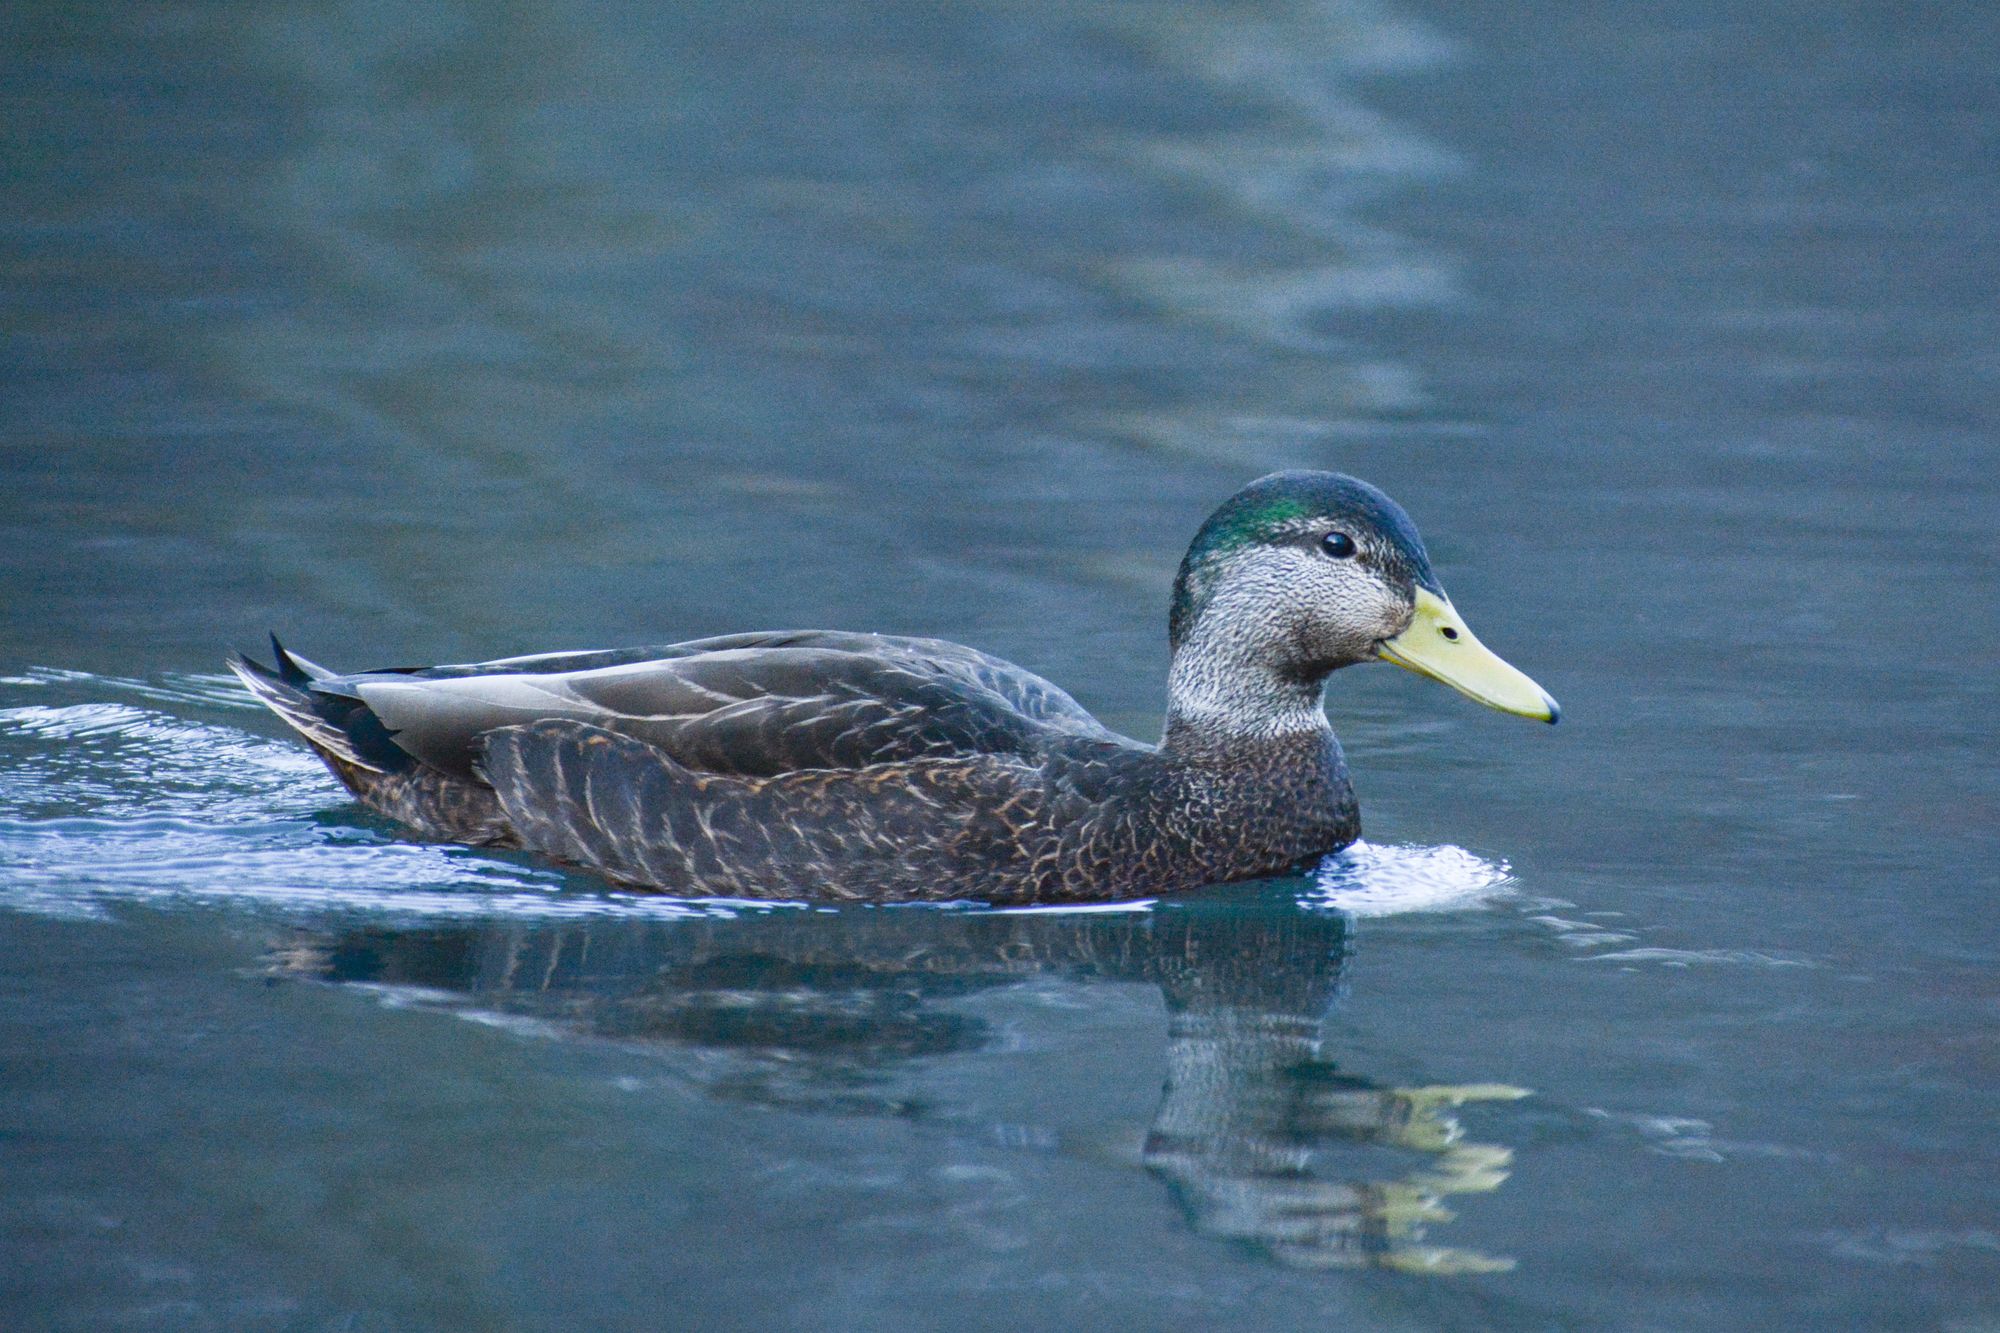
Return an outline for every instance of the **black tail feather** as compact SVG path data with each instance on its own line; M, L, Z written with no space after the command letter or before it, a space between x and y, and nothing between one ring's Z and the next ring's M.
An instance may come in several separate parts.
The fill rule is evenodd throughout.
M270 638L279 677L288 684L303 688L314 682L331 679L338 674L287 650L272 631Z
M309 685L311 678L289 655L273 630L268 634L276 665L275 677L286 684L299 688Z
M315 689L318 682L335 679L335 674L286 650L273 633L271 639L276 665L270 668L240 653L230 654L226 663L254 695L325 756L377 773L399 771L414 761L396 745L383 725L359 698Z

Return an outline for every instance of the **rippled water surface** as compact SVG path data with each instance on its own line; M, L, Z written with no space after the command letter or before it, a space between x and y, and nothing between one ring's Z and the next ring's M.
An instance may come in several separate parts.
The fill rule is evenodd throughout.
M1996 21L1986 7L1453 5L1335 0L1181 4L236 4L19 5L0 18L0 285L0 988L0 1324L10 1328L1988 1329L2000 1322L1996 588ZM315 658L354 668L807 624L947 635L1042 670L1121 730L1158 728L1167 581L1195 524L1242 480L1286 464L1356 471L1403 500L1478 632L1564 700L1561 728L1529 728L1399 672L1342 672L1329 701L1361 790L1369 839L1304 878L1086 910L850 909L648 898L524 858L413 842L367 814L217 670L272 626Z

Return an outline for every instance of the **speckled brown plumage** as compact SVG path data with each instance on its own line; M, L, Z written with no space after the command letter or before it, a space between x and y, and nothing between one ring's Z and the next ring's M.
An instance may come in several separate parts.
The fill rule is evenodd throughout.
M278 648L275 669L232 658L243 682L312 744L360 801L430 837L534 850L630 884L682 894L885 901L976 899L1014 903L1084 901L1151 895L1291 871L1355 840L1361 825L1339 747L1319 706L1325 679L1411 625L1418 588L1437 589L1415 529L1387 497L1350 477L1290 472L1252 484L1209 517L1183 562L1173 594L1167 728L1158 746L1114 735L1057 686L1012 664L951 642L828 631L749 634L614 652L548 654L468 665L336 674Z
M1128 742L1066 737L1033 756L1012 754L880 763L853 770L809 769L760 778L695 772L656 747L583 723L552 721L500 729L488 736L482 767L520 843L624 881L683 893L872 900L975 898L999 902L1079 901L1171 892L1205 883L1281 872L1353 840L1359 831L1354 804L1331 736L1268 743L1234 755L1227 769L1183 762Z

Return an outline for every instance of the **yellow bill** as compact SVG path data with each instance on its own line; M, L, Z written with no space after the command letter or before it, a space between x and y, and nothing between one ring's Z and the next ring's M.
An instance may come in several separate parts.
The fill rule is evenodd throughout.
M1554 723L1560 719L1560 705L1534 681L1480 644L1446 598L1418 587L1414 619L1403 632L1379 644L1380 658L1449 686L1486 706L1504 712Z

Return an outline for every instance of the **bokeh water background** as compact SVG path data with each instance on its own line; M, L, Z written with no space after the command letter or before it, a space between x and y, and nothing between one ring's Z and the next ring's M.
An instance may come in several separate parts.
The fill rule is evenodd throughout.
M2000 378L2000 25L1989 6L1256 3L208 3L19 4L0 14L0 951L0 1322L11 1328L1992 1328L2000 1324L1995 536ZM309 655L354 668L809 624L952 636L1045 672L1122 730L1158 728L1167 580L1194 525L1242 480L1284 464L1353 470L1404 501L1474 628L1564 701L1562 728L1528 727L1395 671L1343 672L1330 701L1362 794L1369 841L1317 877L1095 913L845 912L650 901L523 859L400 841L216 675L219 654L276 626Z

